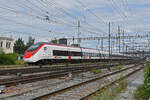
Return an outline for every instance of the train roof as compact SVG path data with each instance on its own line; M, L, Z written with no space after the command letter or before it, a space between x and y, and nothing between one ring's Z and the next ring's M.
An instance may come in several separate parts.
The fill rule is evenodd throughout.
M110 53L108 52L99 50L100 49L96 49L90 48L80 47L68 46L58 44L54 44L47 42L39 42L35 44L42 44L40 45L45 44L46 44L54 46L66 47L79 48L90 50L98 50L101 52L99 53L108 54ZM117 53L113 53L113 55L121 55L123 54Z
M79 48L85 49L96 50L100 50L98 49L89 48L81 47L69 46L62 45L58 44L54 44L46 42L39 42L35 44L42 44L40 45L45 44L56 46L66 47Z

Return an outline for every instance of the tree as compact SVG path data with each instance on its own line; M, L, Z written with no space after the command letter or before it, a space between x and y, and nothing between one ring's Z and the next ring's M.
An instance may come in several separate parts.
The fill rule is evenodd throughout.
M14 52L20 54L24 54L25 52L25 45L23 40L21 39L23 38L17 38L19 39L15 41L14 46Z
M80 44L71 44L71 46L78 47L80 47Z
M51 21L50 20L49 16L45 16L45 20Z
M54 39L56 40L51 40L50 43L54 44L58 44L58 40Z
M26 49L27 49L32 45L34 44L35 40L35 39L30 36L29 35L28 41L26 45Z

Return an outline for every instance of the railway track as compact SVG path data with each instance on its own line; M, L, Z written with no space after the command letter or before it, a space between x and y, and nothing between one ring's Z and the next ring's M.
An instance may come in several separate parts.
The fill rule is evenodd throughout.
M43 74L38 74L26 76L14 77L15 78L1 79L0 81L0 85L11 86L16 85L22 83L28 83L37 81L42 80L54 78L65 75L68 75L68 73L73 73L71 74L78 73L89 71L93 69L96 69L108 67L116 66L119 64L114 64L116 65L113 65L109 66L111 65L99 66L96 65L92 66L76 67L71 67L67 68L69 67L65 68L67 67L63 68L55 69L56 68L49 70L52 72L48 72Z
M18 69L8 69L10 68L6 69L1 69L0 67L0 75L8 75L12 74L16 75L18 73L25 74L36 73L40 72L55 71L65 69L76 67L87 66L93 66L93 67L97 66L101 66L101 68L104 68L111 65L107 63L101 63L91 64L87 64L81 63L83 64L72 64L66 65L68 64L64 65L56 65L50 66L50 65L40 68L39 67L39 66L30 67L28 68L29 67ZM124 65L123 64L125 65L128 64L132 64L136 62L125 62L120 64ZM112 62L112 65L118 65L121 63L116 62Z
M88 100L94 96L98 93L102 93L103 91L104 90L112 86L116 83L121 81L129 77L134 74L138 71L142 70L144 67L141 67L135 70L120 78L109 83L105 85L99 89L95 89L97 90L81 98L80 100Z
M120 64L111 64L113 65L108 64L106 65L101 65L103 66L97 65L87 65L81 66L65 67L58 67L60 68L53 67L48 69L46 68L47 70L44 69L45 73L40 73L26 76L14 77L15 78L0 79L0 85L11 86L16 85L21 83L25 84L23 83L29 83L37 81L49 79L54 78L65 75L68 75L68 73L73 73L71 74L78 73L89 71L93 69L102 69L115 66L117 66ZM44 71L41 69L42 71L40 72ZM37 72L37 71L38 70L34 71ZM31 69L30 71L32 72Z
M140 65L135 65L127 68L121 69L121 70L110 73L100 76L98 76L88 80L75 85L64 88L50 93L31 99L34 100L43 100L47 99L58 100L72 100L69 98L75 99L73 100L78 100L77 97L79 98L80 96L80 100L86 100L90 97L94 95L96 92L106 88L107 87L113 84L118 81L130 76L131 75L135 73L137 71L141 70L143 67L144 69L143 64L138 64ZM97 84L95 82L99 80L105 79L107 77L113 76L113 75L121 73L124 72L127 74L125 75L121 78L119 78L106 85L99 89L97 89ZM85 92L89 94L87 95L83 94L82 92ZM79 93L78 91L79 87L81 91ZM127 73L124 71L129 71L127 70L131 71ZM89 91L91 92L92 90L92 93L88 93ZM89 88L89 87L93 87L94 88ZM138 67L138 68L135 67L139 66ZM83 91L83 90L87 90L85 91ZM133 69L134 67L134 71Z
M0 70L0 75L15 74L19 73L24 74L36 73L41 72L54 71L61 70L70 69L76 67L77 68L81 68L83 66L90 66L88 67L92 66L96 66L101 65L102 66L106 65L107 66L106 64L81 64L79 65L61 65L53 66L38 68L40 67L33 68L35 67L29 68L18 69L8 70Z

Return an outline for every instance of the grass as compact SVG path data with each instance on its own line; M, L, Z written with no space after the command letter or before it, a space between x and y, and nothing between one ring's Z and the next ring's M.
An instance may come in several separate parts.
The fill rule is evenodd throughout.
M117 83L110 88L107 89L101 93L97 93L96 96L91 99L92 100L117 100L116 95L117 97L118 93L122 93L122 92L126 91L127 87L127 82L128 81L125 80L121 81Z
M99 74L103 71L100 69L94 69L93 72L95 74Z
M10 70L17 69L22 67L26 67L28 65L26 64L25 64L23 60L19 60L21 61L16 61L16 64L8 65L0 65L0 70Z
M16 64L21 65L25 64L24 63L24 60L23 59L19 61L16 61Z
M146 67L144 71L144 84L138 87L137 88L134 94L135 99L140 100L149 100L150 98L150 61L148 61L148 64L147 62Z
M119 65L119 66L114 67L114 70L121 70L124 66L123 65Z
M135 99L136 97L136 100L148 100L150 97L150 86L148 86L144 84L142 85L136 89L135 93L134 94Z
M11 67L24 67L24 65L0 65L0 68L4 68Z

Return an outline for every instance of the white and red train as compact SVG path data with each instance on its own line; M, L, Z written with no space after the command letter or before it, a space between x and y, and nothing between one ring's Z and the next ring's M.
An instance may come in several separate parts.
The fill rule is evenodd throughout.
M38 63L45 64L49 63L64 62L78 62L95 61L99 61L110 60L109 53L107 52L102 51L95 49L83 48L79 47L67 46L51 44L44 42L40 42L33 45L26 50L24 57L24 61L28 63L35 64L40 64ZM113 54L112 56L111 54L111 59L115 60L120 59L129 59L129 57L122 56L121 54Z

